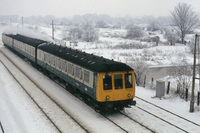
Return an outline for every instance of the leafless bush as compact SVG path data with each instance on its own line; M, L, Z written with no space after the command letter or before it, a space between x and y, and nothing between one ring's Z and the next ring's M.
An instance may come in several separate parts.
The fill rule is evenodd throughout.
M92 42L97 41L99 38L99 34L97 30L95 29L93 25L86 23L88 24L81 25L83 26L78 26L70 28L69 31L63 31L62 36L64 37L62 38L68 40L72 41L83 40L81 41Z
M148 67L148 65L142 61L138 61L130 63L130 66L132 66L134 70L135 74L136 78L135 76L136 82L136 84L140 86L143 85L144 81L144 78L146 74Z
M126 38L131 39L140 38L144 36L144 32L141 28L141 27L133 25L129 25L127 29L127 31Z
M80 27L74 27L70 29L69 32L69 40L77 40L81 39L82 33L82 31Z
M175 45L175 44L178 40L179 38L176 31L172 29L167 29L166 27L165 32L165 37L168 41L170 44L171 45Z
M125 43L121 43L112 47L114 49L140 49L152 47L152 45L147 44L143 44L140 42L134 42L130 43L124 42Z
M185 90L190 88L191 87L192 77L192 68L187 62L186 58L182 53L181 55L180 53L179 58L177 58L177 62L175 63L176 67L177 68L173 69L172 74L177 84L177 93L180 94L181 97L184 98Z
M91 26L93 25L86 23L88 24L83 25L82 30L81 39L87 42L93 42L99 39L98 31L93 27L95 26Z

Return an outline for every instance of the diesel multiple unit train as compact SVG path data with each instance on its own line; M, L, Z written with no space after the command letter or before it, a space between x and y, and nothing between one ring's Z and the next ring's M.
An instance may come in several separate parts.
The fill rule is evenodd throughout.
M2 41L6 47L10 49L14 52L26 58L36 66L49 75L53 77L62 81L66 86L66 88L69 88L77 93L79 93L83 96L86 101L91 102L95 105L95 108L106 111L114 109L116 110L120 110L130 105L134 105L137 103L133 99L135 96L135 86L134 73L133 69L126 64L107 59L97 56L76 50L66 47L61 46L45 41L38 39L33 38L18 34L10 34L2 33Z

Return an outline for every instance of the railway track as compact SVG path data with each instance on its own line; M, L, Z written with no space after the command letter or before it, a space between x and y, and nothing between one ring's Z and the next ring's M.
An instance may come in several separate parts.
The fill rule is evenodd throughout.
M130 114L130 112L127 113L127 111L117 112L109 116L110 115L103 115L114 124L126 132L135 132L135 126L132 130L130 127L126 126L129 125L129 126L137 124L144 128L143 131L147 132L151 132L155 133L156 132L160 132L161 130L157 128L152 127L152 125L148 123L153 123L157 118L157 121L161 121L166 127L165 128L167 129L163 132L183 132L188 133L192 131L197 132L199 132L200 130L200 125L187 119L169 111L156 105L149 102L141 98L137 97L137 99L143 100L145 102L152 105L159 109L160 109L177 117L183 120L183 121L179 121L180 122L176 123L177 122L176 118L168 118L172 120L170 120L166 119L166 117L162 118L162 116L156 115L149 110L148 109L144 109L142 105L139 104L139 106L137 105L130 109L137 108L136 110L140 110L140 112L145 112L141 115L138 117L143 116L144 118L144 114L147 115L146 118L150 118L148 117L150 116L154 118L149 122L145 123L144 120L140 121L136 115L138 113ZM124 125L118 121L121 120L126 121L126 123L127 125ZM192 124L197 127L193 127L189 124ZM186 124L183 122L184 120L187 124ZM140 132L142 131L138 131L136 132ZM141 102L136 102L139 103ZM158 123L160 122L155 122ZM166 116L168 117L170 116ZM125 119L127 120L124 120ZM169 126L166 126L167 125Z
M140 122L120 112L112 112L113 114L111 115L107 114L103 114L99 112L96 113L99 113L103 117L112 123L117 127L122 130L122 131L126 133L137 132L154 133L155 133L155 131L149 128ZM84 102L79 95L73 95L82 101L83 102ZM120 122L117 120L122 120L123 118L123 121L126 121L126 124ZM53 81L57 84L62 87L63 87L59 82ZM87 103L86 104L91 107L93 107ZM134 125L133 127L130 125Z
M79 123L78 120L74 119L64 108L46 93L38 84L31 80L31 78L25 73L11 60L2 52L0 51L1 60L0 61L6 69L12 76L20 86L26 93L35 104L40 110L48 120L53 126L57 132L69 132L69 130L70 128L73 132L73 126L76 125L76 127L74 130L74 131L83 132L90 132ZM72 127L68 127L65 125L69 125L69 123L73 124ZM49 109L46 105L51 106ZM32 88L35 91L31 91ZM43 100L41 100L41 97L43 97ZM59 121L58 118L58 117L60 117Z
M136 103L138 103L136 107L141 110L161 120L167 123L172 126L177 128L184 132L188 132L195 131L193 132L200 131L200 126L199 124L185 118L172 112L165 109L141 98L140 97L136 97L138 102ZM147 104L149 105L146 105Z
M150 121L152 124L155 120L157 121L159 120L161 124L166 126L165 128L161 129L153 127L152 126L150 123L146 122L143 121L145 120L140 121L137 116L139 114L132 114L132 116L131 117L130 113L124 112L117 112L113 114L104 116L105 117L113 123L120 128L125 132L131 133L138 132L143 132L147 133L149 132L153 133L164 132L183 132L187 133L189 132L175 125L170 123L165 120L154 115L143 109L139 108L139 110L141 110L148 114L146 114L146 119L148 121L147 119L151 117L147 116L150 115L152 116L152 119ZM127 122L124 124L120 122L120 120L125 121ZM139 115L139 117L145 117L144 113L143 115Z
M145 112L163 121L169 124L169 125L173 126L178 129L179 129L184 132L188 133L189 132L184 129L166 120L152 113L151 113L148 111L138 106L136 106L136 107Z
M144 99L137 96L136 97L136 98L143 101L156 107L157 108L158 108L171 114L179 118L184 120L197 126L200 127L200 124L196 123L181 116L170 111L163 108L148 101Z
M143 124L141 123L143 122L140 122L132 118L121 112L116 112L110 115L103 115L103 116L115 125L121 129L125 132L129 133L133 132L131 133L138 132L153 133L155 133L155 131L149 128ZM126 123L119 122L121 121L119 120L126 121Z

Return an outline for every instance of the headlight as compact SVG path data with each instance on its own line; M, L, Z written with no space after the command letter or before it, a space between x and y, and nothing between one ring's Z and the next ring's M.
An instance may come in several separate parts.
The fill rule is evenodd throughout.
M108 94L106 97L106 101L107 100L110 98Z
M127 95L129 99L130 97L131 99L131 94L130 93Z

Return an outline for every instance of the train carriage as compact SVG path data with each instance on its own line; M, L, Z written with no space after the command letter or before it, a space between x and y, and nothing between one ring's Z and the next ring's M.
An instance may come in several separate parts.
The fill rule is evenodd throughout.
M13 40L13 35L2 34L2 41L4 44L5 45L9 47L10 48L12 48L14 43L13 44L14 38Z
M37 51L37 46L43 43L44 43L46 42L38 39L35 39L28 37L18 34L14 35L10 34L2 34L2 40L6 46L7 46L13 50L19 53L27 58L33 62L36 63L37 59L36 61Z

